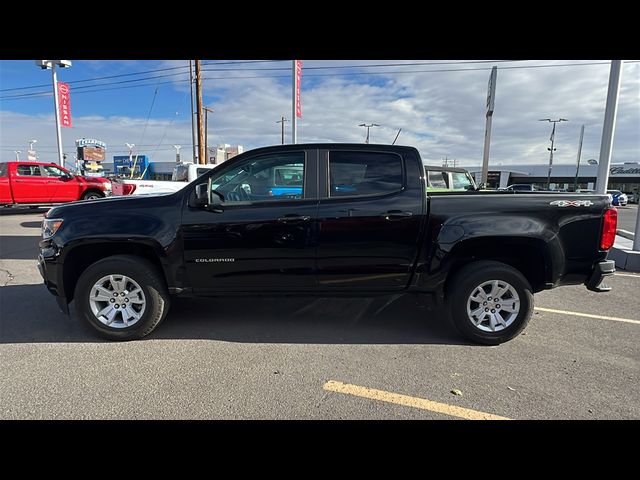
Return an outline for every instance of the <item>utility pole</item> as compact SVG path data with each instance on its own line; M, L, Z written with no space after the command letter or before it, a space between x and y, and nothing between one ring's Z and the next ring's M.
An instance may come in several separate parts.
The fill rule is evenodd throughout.
M574 192L578 191L577 190L578 179L579 173L581 154L585 125L581 125L581 130L578 149L577 158L577 166L576 173L574 181Z
M201 66L201 60L195 60L196 86L196 100L197 104L198 126L198 164L206 164L205 159L206 155L204 151L205 146L204 141L203 123L202 112L203 107L202 102L202 89Z
M381 125L373 123L369 124L364 123L362 124L357 125L363 127L364 127L368 130L367 131L365 142L367 144L369 144L370 134L370 128L373 127L378 127Z
M204 163L207 164L209 163L208 140L208 114L209 112L214 113L213 109L208 109L210 108L202 107L205 111L205 159Z
M561 118L554 120L547 118L545 119L541 119L538 121L547 121L554 124L553 125L551 136L550 138L551 146L548 150L550 151L550 157L548 173L546 189L549 190L550 188L550 179L552 170L553 160L553 153L555 150L554 146L556 125L558 122L568 121L567 119Z
M281 120L276 122L281 124L281 144L284 145L285 133L284 127L284 123L288 121L284 116L281 116Z
M196 130L194 110L193 82L193 69L192 60L189 60L190 92L191 101L190 105L191 109L191 123L192 145L193 156L192 160L195 164L197 162L196 141Z

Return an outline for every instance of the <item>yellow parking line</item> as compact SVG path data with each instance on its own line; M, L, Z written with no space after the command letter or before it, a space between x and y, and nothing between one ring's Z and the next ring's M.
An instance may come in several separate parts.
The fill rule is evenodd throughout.
M510 420L508 418L474 410L432 401L426 399L399 394L331 380L322 385L324 390L356 396L425 410L470 420Z
M539 307L535 307L535 310L544 312L555 313L577 316L605 320L623 322L625 323L640 324L639 320L605 316L591 314L576 312L560 310Z

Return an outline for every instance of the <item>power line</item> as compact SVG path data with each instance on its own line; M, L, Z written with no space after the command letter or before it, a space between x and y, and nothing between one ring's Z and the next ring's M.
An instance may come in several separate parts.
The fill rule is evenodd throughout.
M304 77L351 76L386 75L422 73L435 73L450 72L490 70L492 67L481 67L477 68L449 69L438 69L399 71L367 72L352 72L317 74L308 74ZM106 88L101 88L90 90L78 90L82 88L88 89L101 86L147 80L169 76L182 75L184 73L178 73L120 82L113 82L102 84L78 87L74 88L74 93L77 94L146 86L153 86L163 84L176 83L183 80L176 80L163 82ZM542 65L531 65L507 66L499 67L503 70L508 69L523 69L544 68L567 67L602 65L608 65L610 62L591 62L587 63L577 63ZM246 76L205 77L203 80L220 80L243 79L272 78L290 78L290 75L252 75ZM0 97L0 100L9 100L21 98L26 98L51 95L50 91L43 91ZM627 61L624 63L638 63L639 61ZM350 68L359 68L357 65ZM327 69L333 67L322 67Z

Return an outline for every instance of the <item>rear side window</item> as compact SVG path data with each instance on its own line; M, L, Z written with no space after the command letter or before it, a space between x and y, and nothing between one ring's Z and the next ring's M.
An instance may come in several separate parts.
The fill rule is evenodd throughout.
M447 189L448 187L446 180L447 176L446 172L439 171L435 171L427 170L427 186L431 188L438 189Z
M38 165L18 165L17 170L17 174L21 176L41 176L41 174L40 169Z
M8 172L7 165L6 163L2 162L0 162L0 177L6 177Z
M329 166L330 190L329 197L338 197L368 195L384 194L396 192L403 188L402 161L400 156L388 153L372 152L361 152L335 151L330 153Z

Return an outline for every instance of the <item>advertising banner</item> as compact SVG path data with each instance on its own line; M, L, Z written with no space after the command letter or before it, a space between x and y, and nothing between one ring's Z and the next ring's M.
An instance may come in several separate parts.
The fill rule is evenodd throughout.
M60 117L60 123L62 127L72 127L72 123L70 107L70 89L68 84L63 82L57 82L58 92L59 111Z

